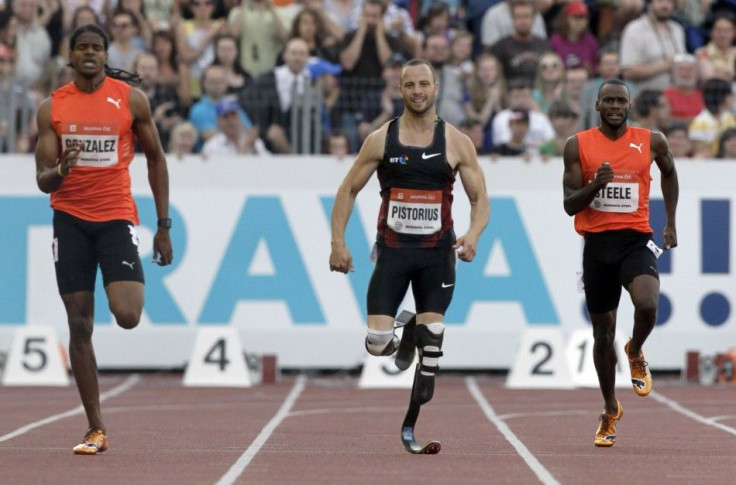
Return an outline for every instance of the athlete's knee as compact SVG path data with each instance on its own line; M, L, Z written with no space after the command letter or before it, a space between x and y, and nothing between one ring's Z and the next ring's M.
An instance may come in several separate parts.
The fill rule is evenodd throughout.
M136 327L140 322L141 312L134 310L119 310L113 313L116 319L117 324L122 328L127 329L132 329Z
M439 371L439 359L443 354L441 350L443 341L444 331L444 324L440 322L423 325L417 325L416 332L416 340L419 351L420 360L417 378L417 384L414 388L414 399L422 405L432 399L434 388L434 378Z
M635 311L639 319L642 319L648 322L655 322L657 314L657 296L650 296L652 297L638 298L634 301Z
M613 348L615 336L615 324L601 324L593 326L594 346L594 351L601 351L605 349Z
M73 345L90 341L93 333L93 319L85 316L69 316L68 323L70 334L70 345Z
M394 336L394 331L390 330L384 331L368 328L365 343L366 349L371 355L378 356L385 356L393 354L398 345L398 338Z

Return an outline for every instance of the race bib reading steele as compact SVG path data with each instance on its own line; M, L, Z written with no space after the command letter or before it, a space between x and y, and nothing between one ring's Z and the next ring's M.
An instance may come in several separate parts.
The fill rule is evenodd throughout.
M81 152L79 157L78 166L101 167L108 167L114 165L118 162L118 145L119 139L117 125L105 123L72 123L64 123L62 134L62 144L65 149L75 142L81 145Z
M639 187L637 175L626 173L615 173L613 181L609 183L597 193L590 205L592 209L603 212L632 213L637 211L639 204Z
M391 191L388 212L388 226L396 232L403 234L426 235L433 234L441 229L441 218L442 190L433 191L396 188L392 188Z

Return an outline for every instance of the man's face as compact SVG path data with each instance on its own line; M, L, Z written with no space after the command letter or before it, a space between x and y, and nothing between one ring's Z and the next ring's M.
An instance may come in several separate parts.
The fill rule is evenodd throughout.
M301 73L305 69L309 56L309 52L307 44L302 39L293 39L288 44L284 54L284 61L286 65L293 74Z
M692 148L692 143L688 137L687 131L683 130L674 130L669 133L668 138L670 149L674 157L688 157Z
M534 20L535 11L530 5L519 5L512 9L512 22L514 30L518 35L525 36L529 35L532 31Z
M531 90L528 88L520 88L512 88L509 93L509 108L513 109L517 109L528 110L532 107L532 99Z
M120 41L126 41L134 37L136 32L134 23L130 15L126 14L118 14L113 17L111 24L111 32L114 39Z
M374 30L376 26L384 21L382 12L380 6L373 4L366 4L363 9L363 13L362 14L369 29Z
M600 90L596 104L596 110L599 112L602 124L612 129L619 128L625 124L629 113L631 109L631 103L630 94L628 90L625 86L616 84L606 84Z
M718 46L731 46L734 39L734 27L733 23L726 19L722 18L716 21L712 27L711 36L714 43Z
M144 84L155 84L158 76L158 63L155 57L151 55L142 55L137 63L136 70L140 76Z
M223 115L218 117L218 125L222 133L228 138L232 140L239 140L242 127L242 123L239 114L237 110L233 110Z
M204 92L212 99L218 99L225 94L227 87L227 81L224 69L218 66L211 66L206 72L206 73L203 85Z
M38 0L14 0L12 5L14 14L23 22L31 22L37 18L38 6Z
M440 66L448 61L450 53L448 41L444 36L434 35L426 40L425 59L435 66Z
M601 56L598 68L598 71L601 77L605 80L614 78L618 76L620 71L620 64L619 55L616 53L606 53Z
M434 80L431 69L427 65L422 64L418 65L410 66L404 68L401 76L401 92L404 102L406 110L418 115L424 114L433 107L439 86Z
M77 37L75 45L70 55L70 62L75 70L79 73L86 76L92 76L102 71L107 60L107 52L106 52L103 38L99 34L92 32L84 32Z
M695 62L682 62L675 65L673 69L673 84L678 87L687 88L692 88L698 85L698 75Z
M671 16L674 9L674 4L673 0L651 0L649 7L650 10L655 19L659 21L664 21L668 20Z

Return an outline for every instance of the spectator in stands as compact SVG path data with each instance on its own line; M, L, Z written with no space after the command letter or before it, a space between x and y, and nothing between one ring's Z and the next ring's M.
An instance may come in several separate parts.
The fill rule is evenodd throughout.
M336 50L337 38L330 34L325 25L322 16L316 11L308 7L302 10L295 18L290 29L288 39L301 38L307 43L310 56L320 58L332 62L337 62L337 54ZM283 64L283 50L277 61L277 65Z
M689 124L694 117L698 115L704 107L704 103L701 90L698 86L698 75L696 58L691 54L685 53L676 55L674 59L672 78L673 76L673 85L664 90L664 94L668 101L671 109L670 115L672 121L683 121Z
M663 131L670 121L670 105L662 91L650 89L645 89L638 94L633 103L634 113L634 121L632 125L656 131Z
M458 127L460 131L469 137L472 141L478 155L485 155L490 153L485 144L485 138L484 127L479 121L472 119L467 119Z
M182 121L175 125L171 131L169 144L168 147L168 152L174 155L178 161L182 161L186 155L195 153L195 147L199 136L196 129L192 123L188 121Z
M561 57L553 51L547 51L540 56L537 68L533 92L533 97L538 109L546 114L552 102L565 98L566 79L565 67Z
M401 52L399 40L387 35L384 22L385 4L380 0L365 0L362 9L358 28L347 33L339 50L339 59L343 69L340 79L341 95L338 104L340 115L340 122L335 124L344 130L351 143L351 151L357 152L361 142L358 132L358 124L366 119L374 119L380 112L380 98L383 85L382 75L384 66L393 53Z
M588 81L590 76L588 69L582 66L568 68L566 71L565 91L566 93L564 98L574 111L578 113L582 110L581 98L583 89Z
M138 30L133 38L133 45L143 51L147 51L151 44L153 29L145 10L142 0L119 0L116 11L126 11L133 15Z
M521 156L525 162L529 162L531 158L531 148L527 142L530 125L530 121L529 112L525 110L515 109L511 110L507 120L510 136L507 141L495 145L491 153L494 160L499 157L504 156Z
M726 159L732 161L736 161L736 128L728 128L722 132L719 138L719 142L718 149L715 156L718 159Z
M158 30L166 30L170 29L172 25L179 21L181 16L180 8L180 4L178 0L143 0L145 15L151 26L152 33Z
M193 19L180 21L176 29L176 46L181 59L188 65L190 76L191 99L198 99L202 94L203 88L200 84L200 80L206 68L211 65L214 60L214 38L219 34L227 33L227 24L221 19L214 20L214 0L190 0L189 4L194 15Z
M670 150L675 158L691 158L693 154L692 151L692 142L689 137L688 123L677 121L668 125L666 129L663 131L669 142Z
M225 69L221 66L211 65L205 69L203 76L202 83L204 90L203 96L195 103L192 106L189 113L189 118L197 130L200 137L197 148L199 149L204 142L218 132L219 129L217 121L216 106L224 97L227 89L227 81ZM243 123L246 128L250 128L252 124L245 111L241 109L240 114Z
M15 80L15 62L13 50L6 43L0 43L0 107L0 153L27 153L29 149L29 138L32 131L33 123L32 115L35 110L35 103L28 93L27 89Z
M138 34L139 30L137 20L133 14L126 10L119 10L112 16L111 25L112 40L109 45L107 63L108 66L114 69L122 69L128 71L132 71L132 67L136 57L145 51L133 44L133 38Z
M15 77L18 83L27 88L31 88L41 77L50 59L51 47L51 40L47 31L39 22L39 0L11 0L13 14L9 22L14 24L15 30L15 37L7 40L11 46L15 45Z
M598 60L598 40L589 30L589 18L590 14L587 5L581 0L574 0L566 5L555 21L555 32L550 39L550 44L552 48L562 59L565 68L584 67L590 72L596 72Z
M325 0L325 10L331 14L336 22L343 29L343 34L354 29L352 22L352 15L356 8L360 6L362 2L359 0Z
M730 82L719 78L713 78L708 80L703 84L702 91L705 104L703 111L694 118L689 127L690 137L693 142L693 152L695 158L712 158L718 150L718 142L720 134L726 129L736 126L736 119L729 109L732 103L732 86Z
M456 30L452 26L452 20L450 8L446 3L438 1L430 5L425 15L421 18L419 22L422 31L425 37L435 34L441 34L447 36L448 42L452 42L456 34Z
M323 44L330 47L334 47L341 42L345 34L350 29L347 27L343 27L335 11L327 8L325 0L303 0L304 8L308 8L317 14L319 21L323 24L327 34L325 38L334 40L334 43L328 40Z
M449 64L458 70L458 74L463 81L467 82L471 77L473 70L473 60L472 56L473 46L473 36L470 32L463 30L459 30L450 43L450 57Z
M650 89L664 90L670 85L672 68L675 54L686 53L684 28L671 18L675 0L650 0L648 11L628 24L623 31L621 41L621 61L623 77L634 84L637 90Z
M512 34L503 37L491 47L491 51L499 60L503 66L504 74L508 82L521 79L533 84L536 73L538 62L542 54L550 49L548 41L544 38L534 35L532 28L536 12L534 0L513 0L510 7L511 11L513 30Z
M480 33L482 46L487 50L491 48L501 39L514 33L514 28L511 10L511 6L517 0L504 0L488 8L483 16ZM549 9L553 2L544 0L546 1L533 1L532 5L535 9L531 28L531 32L534 36L545 39L547 38L547 34L543 14Z
M547 115L539 111L533 110L534 104L530 85L523 81L509 82L508 89L509 107L496 114L493 120L493 141L494 145L506 143L511 139L512 134L509 127L509 119L515 116L513 111L528 111L529 123L529 128L526 138L527 145L535 149L554 138L555 132Z
M408 53L408 57L417 57L421 54L422 40L422 35L415 30L413 21L408 11L404 8L399 6L392 0L380 0L384 7L384 13L383 18L385 31L388 36L396 39L399 43L399 47L402 52ZM352 16L352 29L358 29L362 12L362 5L354 9Z
M59 54L67 63L69 59L69 38L74 31L80 26L92 24L99 25L101 24L99 16L96 14L95 10L88 5L83 5L74 9L71 20L71 25L70 29L65 30L65 34L62 39Z
M562 156L565 143L569 137L580 131L579 124L579 115L570 105L566 100L560 100L552 103L548 112L548 116L555 132L554 138L540 146L540 153L544 159L553 156Z
M272 71L255 78L252 88L252 95L256 96L255 100L251 99L246 105L249 111L254 117L255 122L260 128L260 136L265 142L268 150L273 153L285 154L293 153L294 149L292 135L292 110L298 97L307 96L312 82L307 67L309 56L307 43L302 38L293 38L287 42L284 54L285 65L275 67ZM314 125L308 131L312 132Z
M248 72L244 70L240 64L239 43L236 37L230 34L223 34L216 37L214 41L215 55L213 65L221 65L225 70L227 82L226 94L234 95L241 98L242 93L252 81L252 77Z
M406 60L403 55L396 53L391 56L387 62L383 72L383 78L385 82L385 86L381 94L381 113L374 119L369 121L365 120L360 123L358 127L361 141L365 139L368 135L393 118L400 116L404 110L404 101L401 95L400 88L400 78L402 67Z
M209 158L218 155L264 154L264 143L258 139L258 127L245 127L239 114L241 106L233 99L224 98L216 104L217 119L219 131L206 141L202 149L202 154Z
M340 161L344 160L350 153L348 138L342 130L334 129L329 132L327 137L325 153L336 157Z
M422 57L431 63L436 73L439 85L439 90L435 102L437 114L446 121L453 125L458 126L466 117L463 106L463 98L466 89L459 71L449 64L450 56L449 42L444 34L432 34L425 39L424 46L424 53Z
M171 87L175 89L180 101L184 106L188 107L192 104L191 89L191 76L188 65L182 60L178 54L177 46L173 35L170 30L158 30L153 33L151 50L158 62L158 84L163 87Z
M493 139L492 122L495 115L502 110L506 95L506 85L501 66L497 59L492 54L482 53L476 58L473 73L464 100L464 106L467 118L481 124L483 135L483 150L486 154L493 145Z
M607 48L601 51L598 66L598 76L586 82L581 91L579 109L581 126L581 130L586 130L599 124L599 117L598 113L595 109L595 102L597 98L597 92L603 81L620 77L621 70L619 52L613 49ZM631 84L627 84L633 100L636 92Z
M736 31L736 26L733 12L722 11L715 15L711 31L711 39L709 43L694 52L698 62L698 68L702 80L717 78L732 82L736 79L736 46L734 46L734 38Z
M242 0L240 4L229 12L228 23L231 31L240 41L241 64L245 70L255 77L265 74L275 67L278 54L288 37L288 27L283 24L273 5L273 0Z
M140 88L149 100L154 121L158 130L162 146L166 147L169 143L170 133L173 127L185 118L186 107L182 104L174 87L161 85L158 81L158 62L155 55L143 53L137 57L133 65L133 71L137 72L141 79Z

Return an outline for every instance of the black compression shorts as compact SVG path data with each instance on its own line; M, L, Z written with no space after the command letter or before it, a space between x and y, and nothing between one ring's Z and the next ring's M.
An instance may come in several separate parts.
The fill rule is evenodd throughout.
M386 315L395 316L411 282L417 313L434 312L444 315L451 301L455 286L455 277L456 257L455 250L450 246L434 248L391 248L378 244L376 265L367 291L367 309L369 315Z
M97 269L99 264L105 286L114 281L135 281L144 283L144 276L138 250L138 236L131 221L117 220L102 222L92 222L83 220L61 211L54 211L53 226L54 235L53 244L53 255L59 292L62 295L80 291L94 292Z
M583 280L585 288L586 303L589 312L595 314L605 313L618 307L622 287L627 288L634 278L640 275L649 275L658 278L657 260L653 250L646 246L652 238L652 234L628 230L606 231L599 233L586 233L583 255Z

